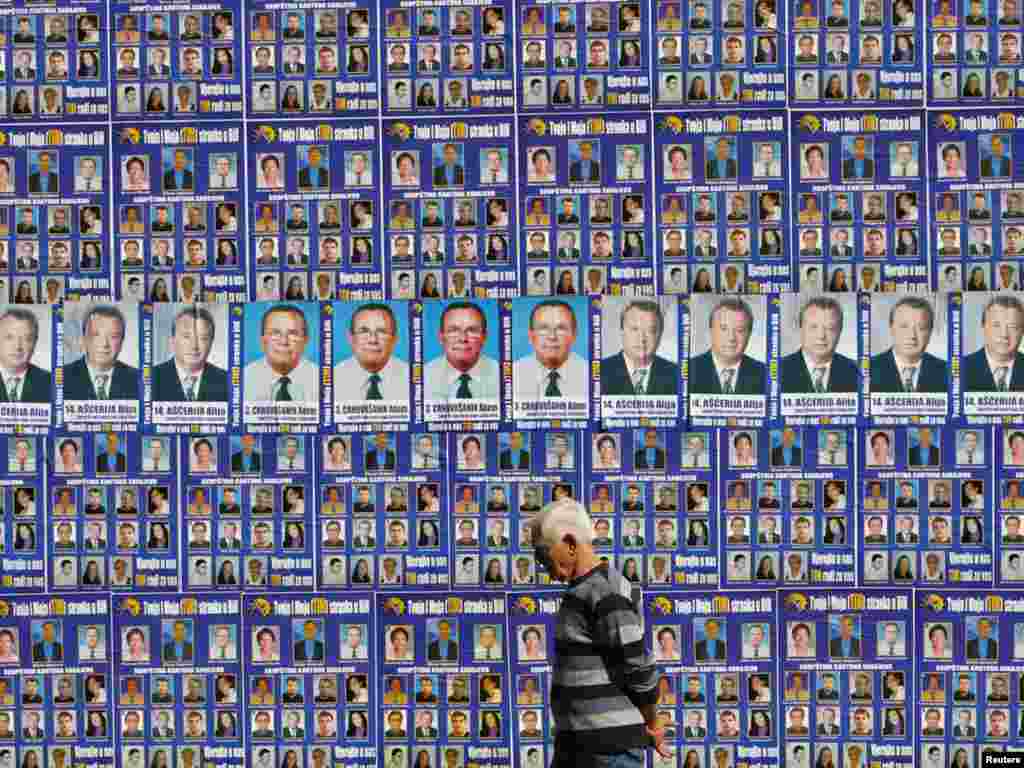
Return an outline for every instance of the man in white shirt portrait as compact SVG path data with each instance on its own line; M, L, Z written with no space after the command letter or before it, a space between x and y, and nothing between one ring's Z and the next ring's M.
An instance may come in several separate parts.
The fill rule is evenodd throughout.
M424 373L425 399L430 400L484 399L495 400L499 397L499 369L497 361L484 353L488 332L487 318L483 310L475 303L459 301L448 304L441 313L438 337L443 353L427 363Z
M368 303L357 308L351 317L347 331L347 339L352 351L352 356L339 362L334 369L334 376L336 400L395 401L407 402L409 398L409 367L407 362L396 357L394 353L399 340L398 323L391 307L383 303Z
M246 399L251 402L317 402L319 395L319 367L303 355L310 340L308 322L304 313L299 307L287 304L275 304L265 311L261 320L260 345L264 355L245 366L243 377L243 386Z
M590 379L588 363L573 350L578 332L576 316L570 304L558 299L546 299L536 304L530 314L527 333L533 352L514 362L513 379L516 400L522 402L561 398L587 401Z

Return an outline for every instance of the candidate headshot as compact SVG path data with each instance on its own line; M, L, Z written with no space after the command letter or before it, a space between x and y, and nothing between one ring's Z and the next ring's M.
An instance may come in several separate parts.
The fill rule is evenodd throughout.
M603 359L601 363L601 394L606 396L651 395L675 396L678 390L679 369L676 363L677 353L666 344L662 355L658 354L667 325L671 330L676 327L676 303L669 301L662 303L652 300L631 300L627 302L607 297L603 306L604 319L602 325L605 337L604 348L610 350L621 345L620 351ZM673 331L668 338L674 343L677 337ZM612 318L618 313L618 323Z
M484 308L472 302L457 301L444 304L432 301L424 309L424 327L427 333L433 332L430 326L436 322L437 355L426 364L424 372L425 396L426 400L498 400L500 375L497 359L498 344L491 334L494 322L489 320Z
M228 402L228 372L210 361L211 356L220 361L227 360L227 309L218 305L179 305L157 304L154 309L155 347L165 346L163 352L169 356L165 361L154 366L152 374L152 400L156 402ZM217 339L217 318L220 318L221 339ZM215 342L219 342L219 349L214 349ZM167 337L168 324L171 332Z
M921 297L907 296L897 300L891 307L888 314L888 335L892 345L888 350L872 357L870 363L870 381L872 393L947 393L947 363L927 351L935 326L935 310L931 302ZM878 302L873 308L872 337L886 337L884 330L879 327L884 311Z
M136 339L134 325L138 305L93 304L81 306L82 316L78 341L82 355L64 368L64 399L69 400L139 400L138 368L121 361L122 351L130 362L137 361L137 350L123 348L127 338L131 342ZM74 342L69 333L65 343L72 347ZM73 313L69 311L69 327L74 323ZM126 316L133 322L130 328Z
M754 311L746 299L732 298L715 298L708 319L710 348L705 352L691 359L689 367L690 391L695 394L715 394L764 395L766 368L764 363L747 354L755 324Z
M253 304L246 308L247 341L251 340L258 327L260 352L245 367L243 375L244 396L248 402L317 402L319 395L319 369L315 344L311 344L311 329L303 308L294 304Z
M0 312L0 371L4 384L0 388L0 402L52 403L52 380L50 356L51 314L23 307L8 307ZM36 356L37 348L41 354ZM43 338L43 345L38 343Z
M965 355L960 365L964 391L1003 392L1024 391L1024 355L1020 350L1021 341L1024 336L1024 304L1018 296L1010 294L999 294L992 296L964 296L964 352L980 342L980 348ZM974 318L980 305L980 335L975 330L967 331L968 318Z
M781 391L788 394L833 393L852 393L859 389L858 363L838 352L844 328L844 314L854 317L855 311L853 297L835 297L815 296L798 304L799 299L791 294L783 298L783 346L791 339L799 343L798 349L782 358L780 366ZM856 353L856 342L854 337L852 352Z
M344 331L339 327L335 334L337 354L342 358L334 367L335 401L409 401L408 339L401 338L399 322L392 305L383 303L349 304L335 304L335 321L339 326L346 325Z
M520 306L533 305L529 315L527 334L529 350L516 358L513 367L513 382L516 401L523 402L560 398L588 401L589 365L574 349L580 330L577 324L577 312L568 301L557 299L545 299L537 302L525 301ZM581 338L587 339L585 328ZM580 314L585 314L581 307Z

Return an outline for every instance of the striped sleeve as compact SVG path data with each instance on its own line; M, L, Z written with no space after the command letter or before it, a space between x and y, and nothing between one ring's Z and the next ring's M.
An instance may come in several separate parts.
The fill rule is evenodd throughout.
M618 667L623 690L637 708L655 703L657 699L657 675L655 666L645 647L643 623L631 600L614 591L601 598L595 607L595 642L603 649L610 666Z

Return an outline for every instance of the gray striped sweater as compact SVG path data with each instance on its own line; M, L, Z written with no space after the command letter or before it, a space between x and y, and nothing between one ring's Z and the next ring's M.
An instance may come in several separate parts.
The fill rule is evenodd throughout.
M657 702L657 676L653 660L645 646L643 617L630 599L632 585L617 570L603 565L569 583L556 620L556 657L553 664L551 698L555 724L556 752L612 753L651 745L639 707Z

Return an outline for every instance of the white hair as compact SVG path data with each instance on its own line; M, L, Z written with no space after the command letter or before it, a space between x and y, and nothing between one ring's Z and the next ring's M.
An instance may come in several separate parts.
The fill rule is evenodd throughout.
M593 537L592 521L584 505L572 499L563 499L544 506L530 521L532 539L535 544L556 545L568 534L573 536L578 543L590 545Z

